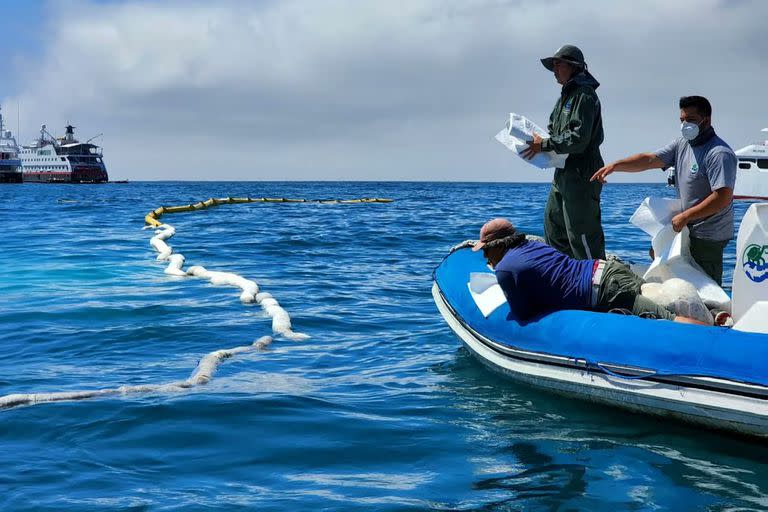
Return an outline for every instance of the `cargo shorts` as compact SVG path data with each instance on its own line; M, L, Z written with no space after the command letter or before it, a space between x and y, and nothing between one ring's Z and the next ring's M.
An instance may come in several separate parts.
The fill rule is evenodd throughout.
M599 287L597 299L594 310L606 312L617 308L630 310L633 315L640 316L649 313L659 319L674 320L675 315L662 306L641 295L641 287L644 282L642 278L638 276L625 264L615 261L609 261L605 266Z

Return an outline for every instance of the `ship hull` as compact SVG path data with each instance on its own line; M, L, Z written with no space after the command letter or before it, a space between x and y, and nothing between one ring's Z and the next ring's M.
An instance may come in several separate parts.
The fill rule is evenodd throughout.
M20 160L10 160L4 159L0 161L0 183L21 183L23 180L21 169L21 164Z
M0 172L0 183L22 183L23 181L22 172Z
M60 172L50 171L23 171L23 182L50 183L82 183L86 184L97 183L104 183L108 182L108 175L105 167L93 166L85 166L81 167L76 167L71 171L64 171Z
M43 125L39 138L33 145L23 146L19 154L23 173L23 181L38 183L105 183L109 180L107 171L103 161L101 148L88 142L80 143L74 136L74 127L68 124L65 137L55 139L48 133Z

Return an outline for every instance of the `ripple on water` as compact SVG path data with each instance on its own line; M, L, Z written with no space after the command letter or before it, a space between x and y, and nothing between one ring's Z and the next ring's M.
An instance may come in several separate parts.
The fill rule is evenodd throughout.
M258 306L240 304L237 291L198 280L167 277L148 242L151 232L141 230L143 215L155 207L231 195L306 197L392 197L396 202L384 205L246 204L166 217L178 230L170 245L193 265L239 273L274 295L290 313L295 327L313 338L299 343L278 338L267 350L242 354L223 362L211 383L182 392L137 394L2 410L0 508L14 510L334 509L665 510L759 510L768 508L766 448L755 442L692 429L684 425L568 400L515 384L493 374L471 358L438 315L430 294L431 271L453 244L475 236L485 219L504 215L528 232L539 234L548 185L396 183L180 183L167 182L87 187L32 186L0 187L0 210L6 214L3 244L6 265L0 266L0 339L5 353L0 394L110 388L126 384L155 384L188 378L202 356L216 349L242 346L270 332L270 320ZM644 196L672 193L660 185L606 186L603 197L603 216L609 251L639 262L647 258L648 239L625 221ZM735 261L734 244L726 250L726 280Z

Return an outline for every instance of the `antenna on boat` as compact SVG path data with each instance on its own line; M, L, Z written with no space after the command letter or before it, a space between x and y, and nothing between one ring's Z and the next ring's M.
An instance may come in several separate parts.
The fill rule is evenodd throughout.
M41 142L45 141L45 136L47 135L50 139L54 147L58 147L58 143L55 137L48 132L44 123L41 127L40 134L40 140Z
M5 127L2 114L2 107L0 104L0 138L3 138L5 135Z
M99 137L103 136L103 133L99 133L99 134L92 137L85 142L87 144L91 142L93 140Z

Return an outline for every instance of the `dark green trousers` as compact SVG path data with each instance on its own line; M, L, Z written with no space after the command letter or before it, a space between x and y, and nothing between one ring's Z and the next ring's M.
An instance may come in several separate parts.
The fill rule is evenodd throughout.
M558 250L576 259L605 259L605 241L601 221L600 196L602 185L598 182L590 182L588 174L575 169L557 169L553 180L546 206L544 217L544 231L547 244Z
M724 250L730 240L720 241L714 241L696 238L692 236L690 238L690 246L691 256L701 267L718 285L722 286L723 264L723 256Z
M638 316L649 313L660 319L672 320L676 317L664 307L641 295L641 287L644 282L642 278L633 273L629 267L616 261L610 261L605 266L601 283L599 288L595 310L606 312L616 308L626 309Z

